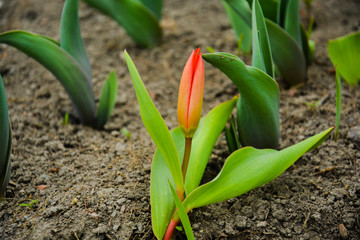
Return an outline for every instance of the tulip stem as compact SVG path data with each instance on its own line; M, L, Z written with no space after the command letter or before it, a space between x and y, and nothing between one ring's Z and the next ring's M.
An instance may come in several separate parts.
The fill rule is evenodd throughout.
M185 149L183 161L182 166L182 170L183 180L185 184L185 179L188 166L189 162L190 154L191 152L192 138L185 138Z

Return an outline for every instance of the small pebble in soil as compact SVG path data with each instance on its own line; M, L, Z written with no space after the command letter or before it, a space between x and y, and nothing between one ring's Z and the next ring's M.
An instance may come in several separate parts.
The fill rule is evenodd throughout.
M339 231L341 238L345 240L348 239L348 235L347 230L344 225L345 224L340 224L339 227Z
M360 144L360 126L356 126L354 127L353 127L348 131L347 136L348 139L355 142L355 143Z
M95 234L102 234L106 232L107 230L107 226L103 224L99 224L97 228L96 228L91 231Z

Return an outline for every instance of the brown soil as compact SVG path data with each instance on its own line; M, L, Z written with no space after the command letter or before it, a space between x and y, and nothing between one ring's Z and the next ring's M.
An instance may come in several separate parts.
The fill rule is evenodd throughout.
M192 49L201 46L204 53L208 45L219 51L236 53L236 39L219 0L188 1L184 0L166 0L162 24L164 32L163 44L152 49L139 49L115 22L84 4L80 4L80 18L83 36L93 69L95 95L99 96L104 79L111 70L116 70L119 80L119 92L113 116L102 132L79 125L74 115L70 100L61 86L49 72L36 62L13 48L5 45L0 45L0 70L5 84L14 136L13 144L11 185L7 189L7 202L0 202L0 239L154 239L151 228L149 190L149 175L154 146L140 119L137 102L123 57L123 48L130 53L156 105L170 128L177 126L176 108L178 84L184 64ZM339 141L328 140L318 149L305 155L276 180L235 199L194 210L190 215L195 237L199 239L340 239L339 225L344 224L350 239L360 239L360 160L360 135L358 126L360 121L360 90L358 86L352 89L343 83L343 112ZM281 122L281 149L335 125L335 80L333 68L327 53L327 40L358 30L360 26L360 3L354 0L315 0L313 6L316 25L312 37L316 43L315 61L308 71L308 83L295 91L281 88L280 118ZM0 2L0 32L15 29L23 29L59 39L59 23L63 0L12 0ZM236 94L236 87L218 70L207 64L203 113ZM204 182L212 179L219 170L228 154L226 144L223 137L215 148L204 177ZM65 126L61 123L66 112L71 113L70 124ZM33 210L19 205L38 199ZM306 103L319 101L320 105L313 111ZM132 133L128 140L120 130L125 127ZM175 239L186 239L185 235L178 231ZM47 185L46 190L39 190L38 185ZM302 16L307 14L302 7Z

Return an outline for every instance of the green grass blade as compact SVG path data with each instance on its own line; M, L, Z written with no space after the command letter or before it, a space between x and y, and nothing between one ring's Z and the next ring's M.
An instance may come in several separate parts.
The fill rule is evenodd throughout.
M299 8L299 1L297 0L293 0L288 2L286 10L285 19L285 28L288 33L293 37L300 47L302 47L302 43L300 27Z
M0 75L0 197L5 196L5 192L9 181L11 168L10 153L11 155L11 130L9 120L8 109L5 91L2 79Z
M95 125L95 108L93 91L86 74L75 59L52 41L45 37L27 32L23 31L11 31L0 34L0 43L4 43L14 47L36 60L51 72L53 73L63 86L71 99L80 119L83 124L93 126Z
M332 62L334 66L337 66L337 70L346 82L352 86L355 86L360 80L360 70L358 64L360 57L360 32L357 32L329 41L328 48L329 55Z
M233 116L231 116L230 121L230 126L228 129L226 126L224 130L226 139L230 154L239 149L240 147L240 143L238 139L236 127L235 122L235 120Z
M222 0L223 5L226 13L235 32L236 38L237 36L238 42L241 38L241 48L244 52L245 53L249 53L251 52L252 40L251 28L249 26L229 5L225 0Z
M184 191L183 180L180 162L175 144L167 127L163 119L153 103L145 87L135 66L127 52L125 50L124 54L134 87L139 104L141 117L146 128L149 134L160 151L161 152L172 175L178 192Z
M102 128L110 118L112 112L114 108L117 94L118 87L117 82L117 78L115 73L113 70L108 76L104 84L101 95L97 114L96 118L97 124L97 128Z
M284 80L289 87L299 85L304 83L306 79L306 62L305 57L300 47L297 43L287 32L277 25L271 21L267 19L266 23L269 35L271 50L273 54L273 58L275 63L279 70Z
M194 136L192 143L192 148L189 161L185 182L185 191L187 195L192 192L195 188L199 186L204 172L209 159L216 142L223 130L238 100L237 96L232 99L228 101L221 104L210 111L203 120L200 127Z
M81 35L79 20L78 16L79 0L65 0L64 6L61 18L60 31L60 46L78 61L78 62L82 67L87 75L90 86L92 83L92 72L89 60L83 42Z
M154 15L155 15L159 22L161 20L162 16L162 14L163 0L139 0L150 10L151 10Z
M280 151L269 149L260 150L250 147L243 148L233 153L226 161L223 168L216 178L210 182L201 186L195 190L184 200L183 204L186 211L239 196L253 189L263 185L269 182L277 177L288 168L305 153L311 150L329 136L333 128L330 128L297 144Z
M207 162L210 156L215 143L224 127L229 116L237 101L234 97L233 99L222 104L221 104L209 112L207 116L201 120L192 142L192 149L187 174L185 187L187 192L189 192L199 184ZM152 162L150 192L151 208L152 222L154 234L158 239L162 239L173 214L175 210L173 199L170 188L166 183L169 179L173 185L174 182L169 169L159 149L156 149ZM180 127L171 130L172 137L175 143L179 157L182 162L185 145L185 139Z
M253 146L259 148L275 148L278 146L280 129L279 122L279 89L277 83L268 75L255 67L247 66L237 57L233 55L224 53L217 53L213 54L203 54L204 60L218 68L228 76L234 83L237 87L240 93L240 97L238 105L237 120L237 125L239 133L239 137L241 145L246 146Z
M341 117L341 94L342 90L341 85L341 77L339 72L336 68L336 118L335 129L334 140L336 141L338 140L340 123Z
M139 1L129 0L83 0L88 4L114 19L118 24L122 26L126 31L133 39L136 43L144 47L152 47L156 45L160 42L162 33L158 20L152 12Z
M174 189L169 180L169 183L174 201L177 208L177 211L178 213L183 226L188 240L195 240L192 230L189 218L181 201L177 195L175 189Z
M254 0L252 10L252 23L253 29L252 33L253 45L253 52L252 65L260 69L269 75L274 78L274 69L272 57L267 28L265 22L261 7L258 0Z

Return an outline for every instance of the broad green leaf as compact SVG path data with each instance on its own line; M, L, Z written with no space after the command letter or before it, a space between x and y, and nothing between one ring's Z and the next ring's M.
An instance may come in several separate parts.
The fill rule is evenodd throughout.
M155 15L159 22L161 20L162 16L162 14L163 0L139 0L150 10L151 10L154 15Z
M133 39L135 42L144 47L152 47L160 42L161 36L162 34L158 19L155 16L143 3L139 1L129 0L83 0L88 4L114 19L118 24L122 26Z
M300 27L299 8L299 1L297 0L291 0L287 5L286 13L285 18L285 27L284 27L286 30L293 38L298 44L301 48L302 46L301 34Z
M278 23L279 21L280 0L259 0L259 2L265 18L272 20L272 21ZM249 4L249 6L252 6L253 2L253 0L248 0Z
M97 124L97 128L102 128L110 118L112 112L115 105L116 98L117 94L117 78L115 73L114 71L109 74L109 75L106 80L103 87L101 95L97 114L96 118Z
M209 112L202 122L201 128L198 129L193 139L192 144L192 148L190 156L189 163L185 180L185 191L187 195L193 191L200 183L207 164L217 140L224 128L238 100L238 96L233 97L235 98L223 103L215 108Z
M287 32L271 21L267 20L266 23L269 35L270 44L273 55L274 61L287 85L292 86L300 85L304 83L306 79L306 64L305 57L301 49L297 43Z
M87 75L90 84L92 84L92 72L89 60L82 40L79 21L78 14L79 0L65 0L64 6L61 18L60 31L60 46L78 61L78 62L82 67L84 71Z
M186 191L190 192L193 188L198 186L199 173L203 174L205 166L210 156L215 143L224 127L229 116L237 101L237 97L233 99L221 104L209 112L207 116L201 120L192 142L192 151L188 168L186 182ZM166 183L169 179L173 185L173 179L165 161L158 148L156 150L152 162L150 192L151 209L153 232L158 239L162 239L172 216L174 214L175 208L170 188ZM185 145L185 139L180 127L171 130L172 137L176 145L179 158L182 162ZM194 168L197 166L200 168L198 173ZM192 181L191 179L196 179Z
M188 240L195 240L192 230L191 226L190 221L184 207L175 190L169 181L169 183L174 201L177 208L177 211L178 213L183 226Z
M236 127L235 120L233 116L231 116L230 121L230 126L231 127L223 129L225 130L225 135L226 139L230 154L237 150L241 147L240 143L238 139Z
M263 14L259 2L256 0L253 1L252 14L252 23L253 29L252 33L253 45L253 52L252 65L258 68L274 78L274 68L272 59L271 48L270 49L268 34Z
M239 196L253 189L263 185L269 182L277 177L288 168L305 153L311 150L316 146L323 142L334 128L330 128L297 144L280 151L269 149L265 149L261 150L250 147L246 147L239 150L230 155L226 161L221 171L215 179L208 183L203 185L196 189L184 200L183 204L187 212L193 209L229 199Z
M228 76L234 83L237 87L240 93L237 115L237 124L241 146L252 146L258 148L274 148L278 147L280 126L279 125L279 89L277 84L274 79L262 71L252 66L247 66L237 57L233 55L224 53L217 53L213 54L203 54L204 60L218 68Z
M306 63L304 55L300 47L294 39L283 29L280 26L268 19L265 19L266 24L269 36L270 43L272 55L274 62L287 85L292 86L303 84L306 79ZM251 10L246 0L225 0L242 19L250 26L252 26L251 19ZM281 6L287 2L283 0L281 2Z
M174 180L178 192L184 192L183 179L181 169L180 161L177 150L175 144L167 127L163 119L153 103L145 87L135 66L127 52L125 50L124 54L134 87L139 104L140 111L141 117L146 128L149 134L156 145L164 157L164 158Z
M4 43L14 47L36 60L51 72L53 73L63 86L70 97L82 123L86 125L95 126L95 107L92 87L86 73L76 60L64 50L54 43L54 40L49 40L49 38L23 31L11 31L0 34L0 43Z
M359 83L360 77L359 61L360 59L360 32L356 32L333 40L330 40L328 46L328 50L330 58L335 67L337 65L337 69L342 77L344 78L346 82L352 86L354 86Z
M10 158L11 150L11 130L9 120L8 109L5 91L2 79L0 75L0 198L5 195L6 188L8 184L10 178L11 164Z
M251 29L248 24L246 24L242 18L233 10L225 0L222 0L223 5L226 13L235 32L236 37L238 40L241 39L241 48L244 52L245 53L251 53L252 39Z
M334 140L337 141L339 133L340 122L341 118L341 81L341 77L339 72L336 68L336 116L335 131Z

